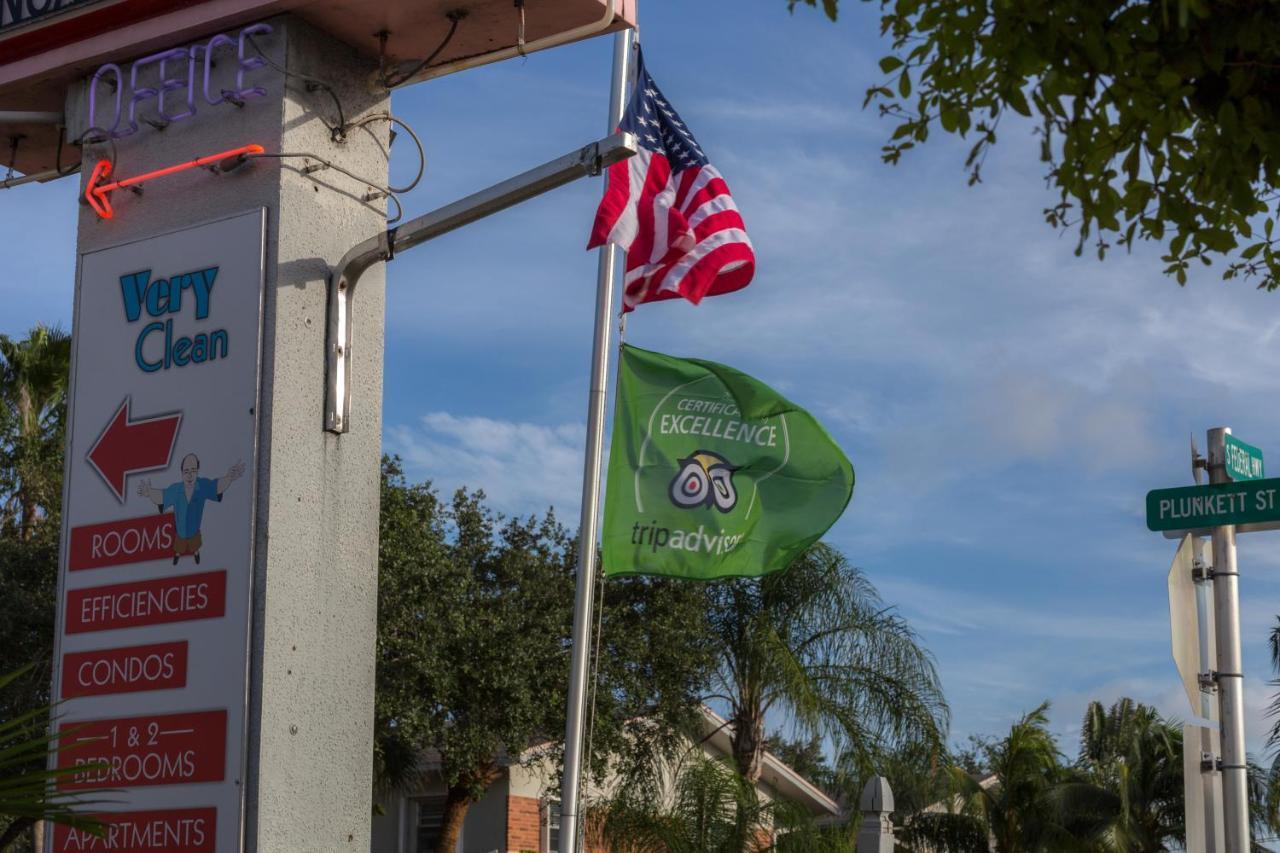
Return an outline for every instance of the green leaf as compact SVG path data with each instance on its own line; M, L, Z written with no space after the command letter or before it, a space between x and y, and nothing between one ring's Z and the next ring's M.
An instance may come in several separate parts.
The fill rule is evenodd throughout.
M1193 234L1197 250L1224 252L1253 243L1251 224L1273 213L1280 190L1280 138L1274 69L1280 68L1280 18L1269 3L1210 3L1206 0L1154 0L1148 3L1099 4L1089 0L881 0L880 25L890 54L880 65L896 95L883 108L894 120L887 133L908 122L912 129L894 138L925 142L933 118L947 133L964 134L968 128L994 125L1003 109L1032 119L1040 137L1037 147L1050 188L1080 211L1094 238L1115 244L1137 218L1141 224L1132 234L1161 240L1182 232L1173 255L1180 260ZM1255 267L1266 290L1280 289L1280 260ZM988 137L964 166L971 179L996 140Z
M1212 228L1199 230L1195 236L1196 240L1204 246L1214 251L1223 252L1229 252L1236 247L1237 241L1231 232L1225 229Z
M1238 126L1237 113L1234 105L1230 100L1226 100L1222 104L1218 112L1218 122L1224 132L1233 135L1238 132Z
M1006 100L1010 107L1023 116L1030 117L1032 114L1026 98L1022 91L1017 88L1009 90Z
M903 60L896 56L890 55L882 58L879 62L879 66L882 72L889 73L904 65Z

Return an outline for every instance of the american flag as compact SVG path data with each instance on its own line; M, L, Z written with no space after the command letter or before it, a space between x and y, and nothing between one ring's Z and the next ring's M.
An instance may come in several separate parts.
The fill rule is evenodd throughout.
M755 254L729 188L645 69L638 47L636 84L619 129L636 135L640 148L635 156L610 166L607 189L599 206L588 249L612 242L626 251L623 312L631 311L639 304L682 296L697 305L705 295L718 295L745 287L754 276Z

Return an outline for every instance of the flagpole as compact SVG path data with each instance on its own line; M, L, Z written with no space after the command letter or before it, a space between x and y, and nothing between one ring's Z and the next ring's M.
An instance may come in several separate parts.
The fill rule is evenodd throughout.
M580 533L572 638L570 679L568 693L560 829L561 853L576 853L580 848L581 829L579 817L589 659L596 570L596 545L598 537L600 488L607 383L611 345L612 309L619 250L611 243L605 243L599 254L592 368L589 393L586 447L581 502ZM628 29L615 35L608 129L612 133L621 123L631 65L634 30Z

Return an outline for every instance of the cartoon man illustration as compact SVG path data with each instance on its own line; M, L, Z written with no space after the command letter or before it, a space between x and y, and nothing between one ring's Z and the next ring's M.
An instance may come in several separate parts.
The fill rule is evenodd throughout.
M148 478L138 484L137 493L155 503L160 511L172 507L175 517L175 539L173 563L177 564L181 556L191 555L199 565L202 542L201 530L202 518L206 502L212 500L220 502L226 489L244 474L245 466L241 460L229 468L225 475L217 480L199 477L200 460L195 453L189 453L180 461L181 481L173 484L162 490L153 488Z

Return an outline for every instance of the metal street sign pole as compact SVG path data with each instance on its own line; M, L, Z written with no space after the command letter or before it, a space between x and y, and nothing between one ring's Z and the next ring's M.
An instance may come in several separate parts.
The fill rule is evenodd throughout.
M1205 539L1186 535L1178 547L1170 569L1168 581L1172 651L1192 712L1204 719L1184 727L1184 781L1187 853L1221 853L1220 777L1212 762L1219 752L1215 734L1207 727L1216 717L1212 699L1214 658L1212 633L1212 618L1204 588L1208 578ZM1206 756L1212 761L1206 766L1201 762Z
M1246 853L1250 848L1247 770L1245 747L1243 693L1240 636L1237 557L1234 525L1220 525L1213 528L1212 536L1215 625L1218 658L1217 675L1221 737L1225 846L1226 853ZM1211 485L1231 481L1226 467L1226 437L1230 432L1230 428L1221 427L1208 430L1208 458Z
M576 853L581 847L581 776L585 727L592 614L597 566L596 557L601 472L614 287L620 251L612 243L600 249L591 378L589 393L586 449L581 504L578 563L572 636L570 681L568 692L561 816L561 842L565 853ZM633 44L633 30L616 34L609 113L609 131L614 130L621 123L630 73Z
M1195 584L1200 671L1207 676L1215 665L1216 649L1213 632L1213 613L1208 598L1206 584L1210 582L1209 563L1205 553L1207 543L1201 537L1192 538L1194 558L1193 567L1201 573ZM1204 818L1204 853L1220 853L1223 848L1222 788L1220 775L1214 765L1209 769L1201 768L1200 777ZM1215 759L1221 749L1217 739L1209 728L1198 726L1200 753ZM1199 695L1199 711L1201 718L1215 719L1211 688L1202 683ZM1184 751L1193 742L1184 736Z
M1220 789L1218 772L1205 769L1205 762L1220 752L1219 736L1216 729L1196 724L1185 724L1183 730L1184 754L1183 758L1186 838L1185 853L1223 853L1223 823L1220 808Z

